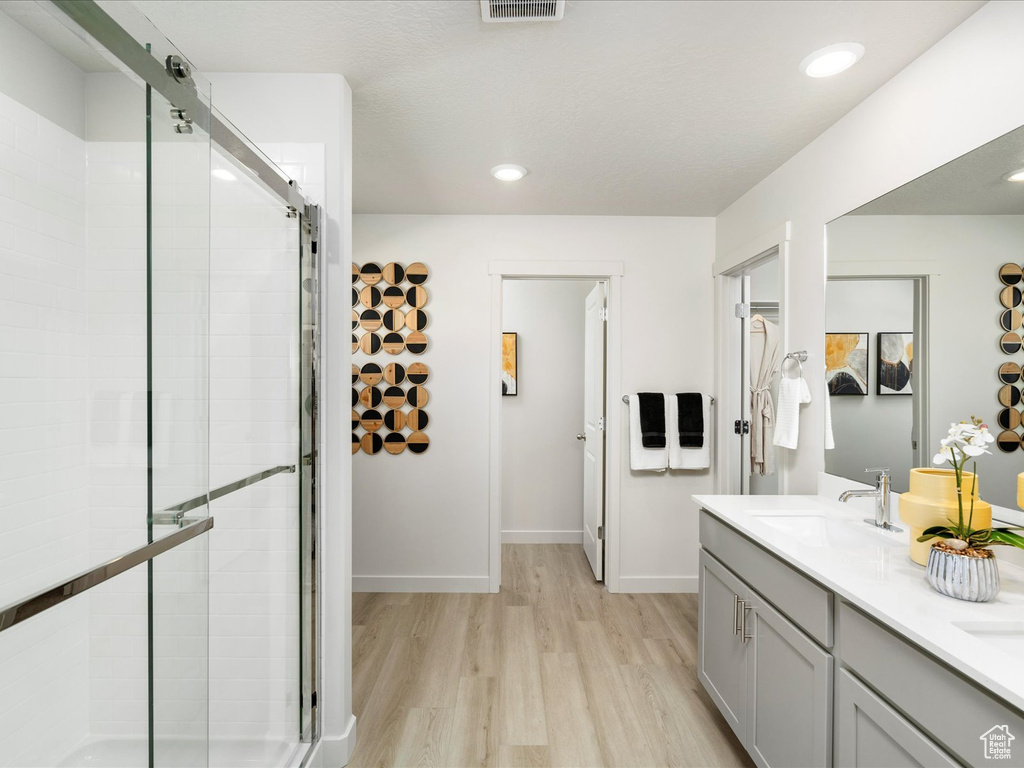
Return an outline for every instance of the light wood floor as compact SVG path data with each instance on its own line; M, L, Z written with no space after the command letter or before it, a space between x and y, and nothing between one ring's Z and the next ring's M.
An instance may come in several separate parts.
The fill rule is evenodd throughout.
M612 595L594 580L580 545L504 545L502 589L499 594L355 594L353 613L354 711L358 718L357 745L351 766L590 766L748 766L752 764L696 678L696 595Z

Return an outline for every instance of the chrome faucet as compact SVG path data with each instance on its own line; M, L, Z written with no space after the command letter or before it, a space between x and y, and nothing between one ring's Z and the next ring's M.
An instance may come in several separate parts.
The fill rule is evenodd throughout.
M875 511L875 520L865 519L865 521L885 530L900 533L902 529L891 524L889 520L890 508L890 482L889 467L883 468L869 468L864 471L876 473L876 488L872 490L849 490L842 493L839 497L839 501L846 502L851 498L862 497L874 498L876 502Z

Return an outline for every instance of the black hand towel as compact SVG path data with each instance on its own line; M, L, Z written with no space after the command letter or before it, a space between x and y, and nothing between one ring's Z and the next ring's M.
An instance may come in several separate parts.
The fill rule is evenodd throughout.
M703 396L699 393L677 393L679 446L687 448L700 448L704 446Z
M664 395L660 393L638 393L642 443L644 448L665 448L667 444L666 436L665 405Z

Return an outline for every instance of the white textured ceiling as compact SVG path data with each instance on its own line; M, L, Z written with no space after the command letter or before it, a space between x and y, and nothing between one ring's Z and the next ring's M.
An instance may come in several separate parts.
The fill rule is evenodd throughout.
M1024 183L1006 181L1004 176L1024 168L1024 128L1018 128L862 206L851 213L855 215L1024 215Z
M236 1L140 0L136 3L200 69L209 72L336 72L345 75L354 91L354 191L356 212L656 215L716 215L980 7L976 1L900 0L839 2L569 0L563 22L484 25L476 0ZM798 64L811 50L846 40L861 42L868 52L856 67L832 79L813 80L798 73ZM499 163L518 163L531 171L521 183L502 184L488 174ZM260 126L239 126L259 139Z

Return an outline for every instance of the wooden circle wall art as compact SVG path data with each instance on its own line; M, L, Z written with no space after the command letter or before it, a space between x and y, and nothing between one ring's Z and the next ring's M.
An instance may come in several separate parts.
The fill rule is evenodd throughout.
M379 265L371 262L363 265L360 271L360 278L366 286L374 286L382 280L382 271Z
M381 367L375 363L365 363L360 370L360 380L365 384L369 386L374 386L382 380L383 374Z
M384 436L384 448L387 453L394 455L402 453L406 447L406 437L400 432L392 432Z
M384 425L389 431L400 432L405 428L407 421L405 413L401 410L395 410L385 411L384 418Z
M1006 309L1000 315L1000 325L1006 332L1017 331L1021 326L1023 318L1019 311L1014 309Z
M1008 430L1000 433L996 439L996 443L1000 450L1004 452L1009 453L1016 451L1021 443L1021 437L1014 431Z
M371 355L377 354L380 350L382 346L382 341L380 336L376 333L368 332L363 335L359 340L358 344L361 351L366 354Z
M417 362L410 365L407 370L407 375L409 380L412 384L419 385L425 384L429 377L430 372L428 366L421 362Z
M1015 263L1007 263L1000 267L999 272L999 278L1003 284L1010 286L1016 285L1020 283L1024 277L1024 271L1021 266Z
M429 274L428 268L422 263L418 262L414 262L407 267L405 271L407 280L414 285L421 285L426 282Z
M366 409L363 413L360 419L360 425L366 432L377 432L383 426L384 422L382 414L377 409Z
M1001 405L1005 407L1015 407L1021 402L1021 391L1016 385L1005 385L998 391L998 400Z
M396 286L405 280L406 276L406 272L403 266L393 262L386 265L383 270L383 277L386 283L392 286Z
M406 347L410 353L418 355L427 350L428 342L426 334L415 332L408 335L405 340Z
M410 451L415 454L420 454L426 451L429 446L429 437L423 432L418 431L413 433L405 440Z
M382 346L385 352L392 355L396 355L402 352L405 348L405 339L400 333L394 332L388 332L383 338Z
M998 370L998 376L1000 381L1004 384L1016 384L1021 378L1021 367L1016 363L1012 362L1008 362L1001 365Z
M388 308L395 309L401 308L405 302L405 293L400 287L394 286L390 286L382 292L382 301Z
M406 317L402 310L398 309L388 309L383 316L383 323L385 328L389 331L397 332L401 330L405 327Z
M403 383L407 374L406 368L400 363L390 363L385 368L384 372L385 380L391 385L399 385Z
M381 436L375 432L368 432L362 436L361 441L362 450L366 453L372 455L378 453L381 449L383 445L383 440Z
M1021 336L1015 332L1007 332L1000 338L1000 346L1003 352L1008 355L1015 354L1021 350L1023 342Z
M1022 294L1020 288L1013 286L1007 286L1000 291L999 296L1000 303L1005 307L1009 309L1017 307L1022 302Z
M352 266L352 351L374 356L382 351L394 356L406 352L418 355L427 351L429 340L424 333L430 319L424 309L430 299L425 285L430 273L425 264L418 262L405 266L395 261L385 265L369 262ZM414 454L426 452L430 442L425 430L430 419L423 407L429 402L430 394L424 385L430 378L430 368L422 362L407 364L396 361L383 366L373 363L352 366L352 383L366 386L352 388L352 431L353 453L362 452L372 455L383 452L395 455L408 451ZM1016 294L1001 292L1001 299L1010 310L1021 304L1020 289ZM356 409L357 404L364 409L361 415ZM382 389L377 387L383 381L388 384ZM1019 418L1021 413L1008 407Z
M359 401L364 408L375 409L379 407L383 400L383 394L379 388L372 386L368 386L359 393Z
M412 286L406 292L406 301L412 308L421 308L425 307L429 299L428 293L426 289L420 286Z
M428 323L427 313L420 309L410 309L405 316L405 325L412 331L424 331Z
M364 330L372 332L378 331L381 327L382 323L382 319L380 313L374 309L365 309L360 315L359 324Z
M406 418L406 425L413 431L421 432L426 429L429 422L429 418L426 411L417 408L410 411Z
M1003 430L1015 430L1021 425L1022 419L1020 411L1013 408L1003 408L997 416L997 422Z
M407 391L406 398L410 406L416 409L425 407L429 401L429 393L425 387L421 386L413 386Z

